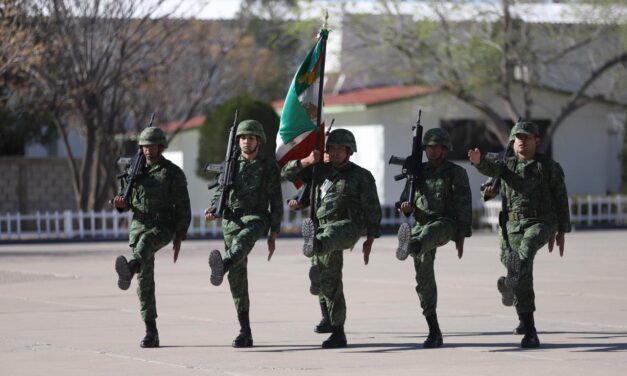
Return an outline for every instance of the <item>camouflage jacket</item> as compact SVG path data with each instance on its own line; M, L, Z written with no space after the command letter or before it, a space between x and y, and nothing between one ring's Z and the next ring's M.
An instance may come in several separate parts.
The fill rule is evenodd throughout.
M504 161L492 161L487 159L482 155L480 163L476 167L482 174L502 179L501 192L504 206L503 210L522 219L535 219L543 221L550 225L552 229L561 232L569 232L571 228L569 210L568 197L564 179L564 173L560 165L551 159L541 154L536 154L534 159L527 161L514 156Z
M372 174L367 170L349 161L345 168L337 169L328 164L319 164L319 171L316 181L318 189L318 196L316 212L316 217L321 221L331 221L349 219L364 229L367 237L379 237L381 233L380 225L382 214L379 202L376 185ZM295 160L289 162L283 167L282 174L285 178L291 181L303 180L310 183L312 179L312 167L304 168Z
M464 168L447 160L445 160L440 166L436 167L427 162L423 162L423 177L419 180L414 201L415 209L413 214L419 224L438 218L448 218L456 222L457 232L456 236L471 237L472 215L472 202L468 176ZM407 197L407 185L401 197Z
M131 210L139 216L145 216L146 219L139 220L148 225L166 225L172 229L177 238L185 239L187 231L191 221L191 211L186 178L184 172L177 166L162 156L156 164L150 166L146 164L143 168L141 174L136 178L126 210ZM123 186L127 184L127 180L123 179Z
M276 161L259 154L254 160L249 161L240 155L236 166L233 188L229 194L226 204L225 218L232 214L239 217L251 217L240 220L243 225L250 219L260 218L269 223L270 231L279 233L283 212L283 202L280 181L280 170ZM214 206L220 196L221 188L217 188L210 205Z

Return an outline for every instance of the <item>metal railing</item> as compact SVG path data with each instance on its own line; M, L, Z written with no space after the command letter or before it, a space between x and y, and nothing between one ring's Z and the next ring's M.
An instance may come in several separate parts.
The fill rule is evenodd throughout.
M85 212L60 211L29 214L11 213L0 215L0 241L14 240L59 239L76 240L85 239L125 239L128 235L128 228L132 218L132 212L120 213L113 211ZM627 225L627 196L575 196L570 198L571 222L576 226L586 227L603 226L620 226ZM192 222L188 231L189 237L214 238L221 236L220 221L206 222L202 211L192 212ZM496 231L498 223L498 214L502 205L498 198L484 203L478 221L481 226L487 226ZM303 218L309 216L307 211L292 211L285 207L282 225L282 233L299 233ZM382 226L391 227L407 221L413 222L412 218L406 218L398 213L393 206L383 206Z
M627 196L623 195L601 196L573 196L569 198L569 202L571 222L574 226L584 227L607 226L622 226L627 225ZM490 226L494 232L498 225L498 214L501 209L501 201L499 198L483 203L483 212L479 219L479 224Z

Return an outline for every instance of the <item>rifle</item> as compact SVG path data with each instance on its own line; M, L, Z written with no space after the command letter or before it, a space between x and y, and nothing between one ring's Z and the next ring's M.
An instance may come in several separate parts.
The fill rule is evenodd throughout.
M401 203L405 201L411 202L413 208L414 206L413 200L417 190L418 180L422 175L422 156L423 152L422 143L422 138L423 128L421 124L421 110L419 110L418 118L416 122L412 127L412 148L411 155L405 158L400 158L392 155L388 163L390 164L402 166L401 170L401 174L394 176L395 182L406 178L409 185L409 188L407 196L402 197L401 200L395 203L396 210L400 209Z
M128 177L127 183L121 196L123 197L126 204L128 205L130 201L129 201L132 191L133 186L138 176L141 175L141 170L145 164L145 158L141 145L134 157L120 157L117 162L118 165L123 165L125 171L117 176L121 183L122 184L124 178ZM154 111L149 122L148 128L153 126L155 115ZM113 200L108 201L113 205Z
M224 212L226 208L226 202L233 187L236 171L237 161L241 152L236 139L238 115L238 111L236 108L233 124L230 129L226 153L224 161L219 164L207 164L205 168L205 172L217 173L217 179L208 185L208 189L210 190L216 187L220 187L221 191L220 195L215 205L210 211L215 217L220 218L224 217Z

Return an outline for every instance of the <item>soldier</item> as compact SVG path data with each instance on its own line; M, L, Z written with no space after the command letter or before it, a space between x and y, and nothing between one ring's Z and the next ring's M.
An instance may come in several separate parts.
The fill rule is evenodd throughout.
M180 168L162 156L162 152L168 146L165 134L160 128L149 127L140 133L139 144L147 161L142 172L135 180L129 202L125 202L124 197L117 195L112 202L118 211L133 210L133 218L129 234L129 244L132 249L130 262L122 255L116 259L115 268L118 274L118 287L124 291L129 288L133 275L137 273L138 286L137 290L141 308L141 315L146 327L146 334L139 346L145 348L159 347L159 339L156 324L157 313L155 296L154 265L155 253L173 240L173 262L177 261L182 241L186 238L187 230L191 221L191 210L185 174Z
M472 212L471 195L467 173L462 167L446 159L448 151L452 150L449 134L443 129L435 128L427 131L423 138L423 146L427 159L422 166L422 174L418 179L418 188L414 197L409 201L402 201L399 210L407 216L413 212L416 223L412 229L408 223L403 223L399 229L398 235L399 243L396 256L399 260L405 260L410 254L414 259L416 289L430 332L423 344L423 348L436 348L442 346L443 340L437 317L437 289L434 271L434 264L437 247L443 246L451 240L455 242L459 259L463 254L464 239L471 236ZM401 199L407 198L407 192L404 192Z
M311 219L306 219L303 224L303 234L304 238L303 253L308 257L314 257L309 274L312 294L319 291L324 323L324 317L328 317L331 325L331 336L322 343L322 348L338 348L347 346L344 325L346 317L346 308L342 283L343 249L353 248L364 230L367 238L363 245L364 262L367 266L374 239L380 236L381 209L373 176L369 171L351 162L349 157L357 150L354 136L349 130L337 129L329 133L324 156L324 165L318 166L319 171L316 177L318 198L315 216L320 223L316 234ZM308 157L288 162L283 168L282 175L291 181L302 180L308 182L312 181L312 169L320 160L320 153L316 149ZM293 209L298 209L301 205L293 199L288 205ZM324 332L325 328L323 324L317 332Z
M269 262L275 249L275 240L280 230L283 208L280 180L280 170L276 161L260 154L260 149L267 140L262 124L255 120L245 120L238 125L236 136L241 151L236 168L234 186L229 195L222 223L222 227L225 245L225 254L224 259L218 250L211 251L209 258L211 273L210 282L217 287L222 283L224 274L228 274L228 279L240 326L239 335L232 341L232 346L237 348L254 346L250 325L247 268L247 257L257 240L271 230L267 241ZM214 196L211 206L205 210L205 217L208 222L216 219L213 209L220 194L220 188Z
M501 226L504 230L501 235L502 249L501 259L507 269L507 276L498 278L497 287L502 296L502 303L507 306L514 305L521 321L524 334L521 344L521 348L536 348L540 346L534 322L535 298L533 286L533 260L538 250L548 242L550 253L556 240L562 257L564 251L565 233L571 230L567 192L562 167L550 158L536 152L540 142L538 126L530 122L517 122L513 128L510 136L514 141L514 155L504 161L490 161L476 148L468 152L469 159L482 174L501 179L501 193L504 205L501 214ZM487 191L486 195L494 195L494 191Z

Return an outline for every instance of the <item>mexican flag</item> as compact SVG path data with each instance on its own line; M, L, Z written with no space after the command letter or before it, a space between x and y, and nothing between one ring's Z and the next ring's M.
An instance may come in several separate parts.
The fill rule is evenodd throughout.
M324 124L322 112L322 107L320 78L324 79L324 63L328 30L321 29L316 43L306 56L295 75L289 89L283 106L277 138L276 158L282 168L290 160L301 159L309 155L316 146L316 136L319 140L319 150L324 151Z

